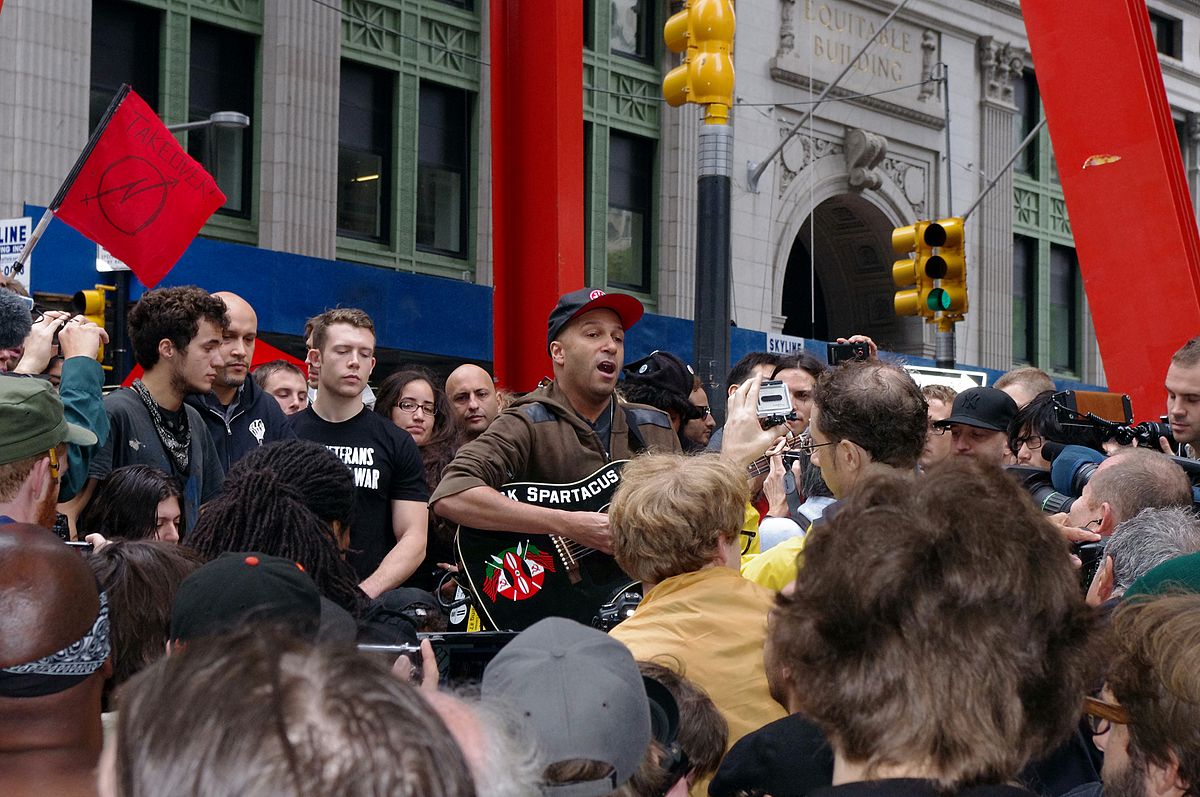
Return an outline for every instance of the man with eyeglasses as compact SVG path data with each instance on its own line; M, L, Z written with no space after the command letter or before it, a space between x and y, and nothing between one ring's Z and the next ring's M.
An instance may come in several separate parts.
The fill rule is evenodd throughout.
M689 395L689 401L696 409L700 416L689 420L684 424L680 434L682 447L687 452L691 453L705 450L713 434L716 424L709 405L708 398L697 376L695 377L692 390Z
M1002 466L1011 455L1008 445L1008 428L1018 410L1016 402L1003 391L990 387L974 387L959 393L954 399L952 411L949 417L934 424L948 431L952 438L952 447L955 455L973 457Z
M811 453L810 464L819 468L824 481L836 500L844 498L871 464L884 465L902 471L914 471L925 444L928 421L926 400L909 375L897 366L873 359L847 363L826 371L815 387L809 429L810 440L803 449ZM782 542L747 562L742 569L743 576L771 589L780 590L795 580L798 569L797 558L804 546L804 536ZM836 513L838 505L834 504L824 510L823 517Z
M1089 699L1085 707L1092 725L1095 745L1105 754L1101 773L1104 797L1185 797L1200 787L1200 738L1195 731L1200 725L1200 668L1195 667L1200 655L1200 594L1179 592L1155 597L1145 594L1135 597L1136 582L1125 604L1116 612L1113 622L1113 644L1105 688L1098 699ZM1200 559L1195 553L1185 559Z
M309 359L319 367L319 387L311 407L290 417L289 422L297 437L321 443L340 457L355 476L355 508L347 559L361 580L360 589L373 598L404 583L417 569L426 554L428 514L424 469L418 448L410 434L367 408L362 394L375 365L375 326L369 316L358 308L337 308L315 318Z
M943 427L936 425L950 416L957 391L946 385L936 384L922 386L921 391L928 405L928 430L924 448L918 462L920 468L924 470L944 460L953 454L952 438Z

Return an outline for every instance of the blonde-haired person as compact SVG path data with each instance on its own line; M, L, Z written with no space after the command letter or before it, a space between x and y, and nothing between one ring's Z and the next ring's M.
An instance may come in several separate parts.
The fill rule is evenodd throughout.
M679 671L706 691L729 726L728 746L746 734L785 715L785 709L770 696L764 669L763 651L773 592L746 580L739 573L743 519L749 490L743 468L712 454L693 456L657 454L638 457L627 466L609 512L614 555L627 574L642 581L646 596L634 616L615 628L610 634L628 646L638 660L674 659L682 665ZM694 794L706 794L707 782L693 787Z

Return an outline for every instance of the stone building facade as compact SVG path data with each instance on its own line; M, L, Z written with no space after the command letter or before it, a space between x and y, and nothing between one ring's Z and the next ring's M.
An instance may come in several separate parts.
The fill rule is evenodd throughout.
M6 0L0 23L0 219L47 204L85 140L110 83L132 80L168 123L196 120L221 103L243 104L253 121L249 131L185 135L189 149L209 162L232 201L202 231L205 237L242 250L293 254L336 275L334 292L355 283L361 267L403 272L452 306L459 298L446 284L491 284L488 0ZM893 314L890 234L895 226L962 213L1000 170L1039 115L1036 80L1018 3L1011 0L913 0L794 135L786 137L895 5L877 0L741 0L738 4L732 220L734 322L739 328L819 340L864 331L895 352L932 355L932 327ZM677 5L663 0L586 0L583 37L587 276L590 282L637 293L659 315L687 320L694 313L695 210L698 109L666 107L658 83L676 61L661 45L661 24ZM958 361L999 370L1029 361L1068 381L1105 383L1048 135L1043 131L976 209L966 228L971 311L958 327ZM1200 14L1186 0L1152 0L1149 4L1165 80L1194 197L1200 175ZM68 292L67 277L55 278L52 250L35 269L34 290ZM747 165L759 163L787 137L787 143L751 186ZM447 353L417 340L396 346L436 357ZM277 334L295 336L294 317L280 310ZM348 303L358 297L347 288L331 298Z

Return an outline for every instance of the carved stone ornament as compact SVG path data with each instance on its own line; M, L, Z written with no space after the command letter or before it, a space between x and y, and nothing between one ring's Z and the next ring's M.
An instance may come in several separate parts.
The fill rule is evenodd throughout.
M843 151L843 144L816 136L809 138L806 132L792 137L784 147L780 160L779 195L782 196L799 173L816 161L826 157L840 155ZM781 138L790 132L792 124L785 124L780 127L779 132Z
M922 55L922 66L921 77L922 83L918 96L918 101L925 102L938 95L939 84L932 81L935 65L937 60L938 38L936 31L927 29L923 32L921 45Z
M860 192L867 189L877 190L882 184L882 176L877 168L887 154L887 140L882 136L855 128L847 131L843 139L845 157L848 174L848 181L851 189Z
M981 69L984 97L990 101L1015 107L1013 81L1021 77L1028 56L1024 50L1009 43L1001 43L989 36L980 39L978 43L978 56Z
M795 9L795 0L781 0L781 13L779 33L779 42L777 52L777 56L784 56L794 51L795 43L794 15Z

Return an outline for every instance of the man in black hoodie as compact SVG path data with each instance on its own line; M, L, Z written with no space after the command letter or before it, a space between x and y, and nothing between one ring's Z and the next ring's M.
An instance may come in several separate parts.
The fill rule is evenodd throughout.
M257 317L255 311L244 299L230 292L217 292L212 295L224 301L229 322L222 339L221 350L224 365L218 369L212 391L206 394L193 394L185 400L199 411L207 426L225 471L247 453L260 445L295 437L275 399L263 391L249 375L257 333Z

